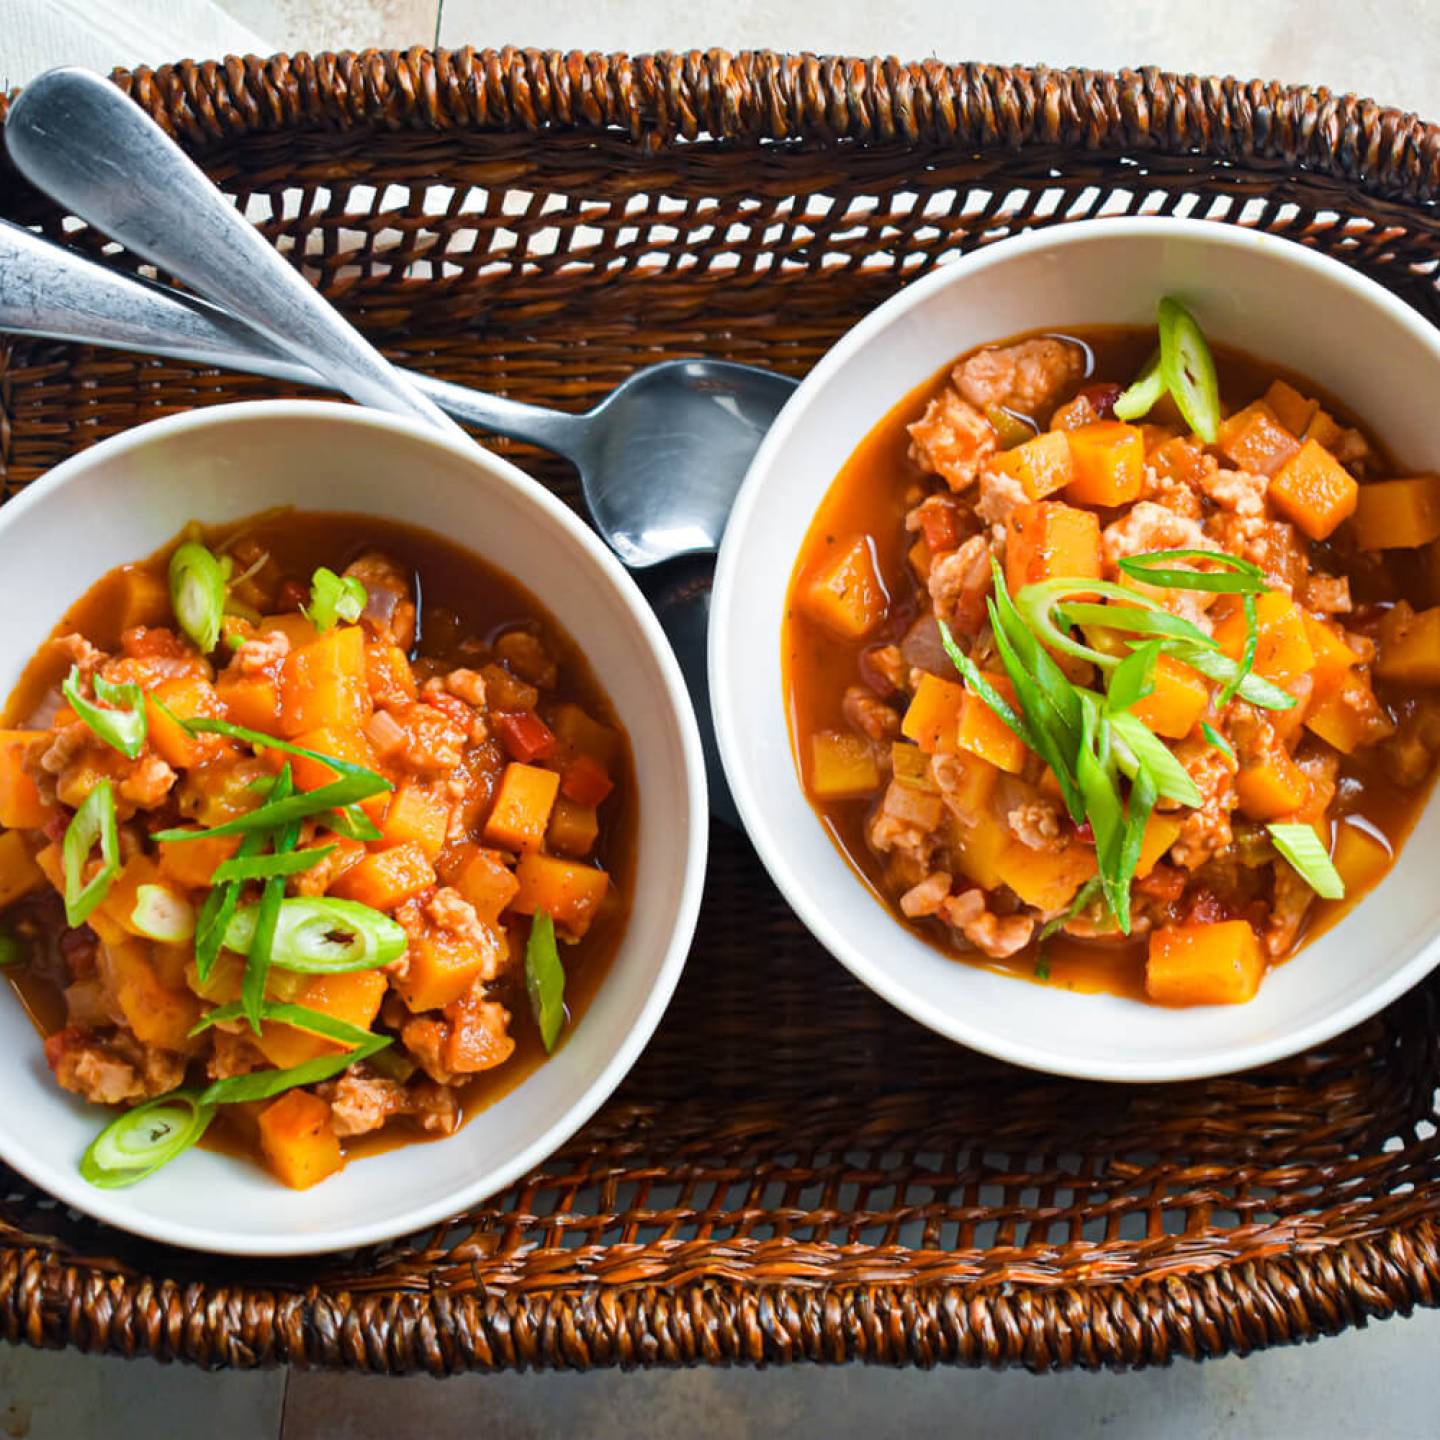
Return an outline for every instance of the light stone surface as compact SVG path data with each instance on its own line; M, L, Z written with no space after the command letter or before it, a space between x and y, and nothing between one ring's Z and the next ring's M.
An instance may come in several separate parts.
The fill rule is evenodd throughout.
M786 1435L791 1440L889 1436L1064 1436L1066 1440L1202 1440L1271 1430L1307 1439L1438 1433L1440 1313L1423 1312L1306 1346L1131 1375L889 1371L862 1367L459 1377L443 1383L293 1372L214 1375L180 1367L0 1347L0 1434L41 1440L265 1437L340 1440L369 1436L513 1440ZM160 25L154 0L0 0L9 29L0 33L0 76L13 85L53 63L129 64L203 53L206 40L226 33L248 48L296 50L429 43L495 45L506 43L588 49L768 48L1115 68L1150 63L1174 70L1280 78L1359 92L1424 115L1440 115L1431 85L1440 57L1440 4L1427 0L1209 0L1197 6L1140 6L1129 0L1007 0L1001 6L951 0L832 0L824 6L741 0L708 9L672 0L534 0L515 12L489 1L425 0L219 0L221 17L206 0L167 0Z

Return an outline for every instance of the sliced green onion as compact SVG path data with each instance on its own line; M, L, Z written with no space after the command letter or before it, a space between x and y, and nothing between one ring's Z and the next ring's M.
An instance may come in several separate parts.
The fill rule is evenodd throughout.
M1074 747L1058 710L1027 669L1013 645L996 601L990 599L986 604L990 615L997 653L1008 676L1034 736L1036 751L1050 768L1060 785L1069 811L1078 824L1084 817L1084 799L1073 777L1069 756ZM1031 636L1029 644L1038 651Z
M153 940L167 944L180 944L191 939L195 933L196 919L194 906L187 898L162 884L142 884L136 888L136 902L130 919L140 933Z
M1166 652L1215 682L1223 684L1240 674L1238 663L1217 649L1196 646L1182 642L1167 642ZM1295 697L1252 671L1240 678L1236 693L1239 697L1260 708L1281 711L1293 708L1297 702Z
M532 1009L547 1053L553 1052L565 1019L564 996L565 974L558 952L552 919L548 911L541 909L534 914L525 953L525 980Z
M234 881L263 880L290 876L306 872L335 850L336 845L330 844L291 852L279 851L271 855L247 856L236 855L219 864L211 878L212 886Z
M1261 593L1267 588L1265 572L1251 562L1224 552L1196 549L1175 549L1123 557L1117 563L1121 571L1132 578L1152 586L1174 589L1222 593ZM1219 572L1206 572L1175 568L1167 563L1185 559L1218 563L1225 568Z
M1334 900L1343 898L1345 893L1344 883L1319 836L1310 824L1293 823L1271 823L1266 826L1278 851L1321 898Z
M105 898L120 867L116 815L111 781L103 777L94 785L68 826L62 843L66 920L71 929L79 927ZM101 866L88 882L84 882L84 870L97 840L100 848Z
M150 838L159 841L185 841L261 831L270 831L322 812L343 808L359 800L393 789L391 782L373 774L346 775L339 780L314 790L269 802L236 818L205 830L178 828L152 833Z
M255 914L255 921L242 980L241 1003L252 1030L260 1034L261 1010L275 939L280 906L284 897L285 879L282 873L266 878ZM294 849L299 837L299 821L293 821L281 828L274 841L275 856L283 856ZM272 795L274 802L284 802L293 788L291 768L287 761L277 779Z
M212 970L239 902L241 887L239 881L211 887L202 905L197 920L195 943L197 974L202 984L207 980ZM263 847L266 838L263 832L256 831L243 836L234 859L258 854Z
M1190 807L1200 807L1202 798L1193 780L1168 747L1161 741L1135 716L1127 712L1119 712L1108 717L1115 737L1120 743L1118 759L1121 768L1133 781L1142 766L1147 770L1158 794Z
M1136 871L1145 831L1157 798L1157 787L1148 768L1142 765L1133 779L1128 800L1120 863L1120 868L1128 898L1131 881Z
M1098 713L1098 704L1086 704L1084 711L1084 727L1076 761L1076 777L1085 799L1086 812L1095 842L1097 868L1106 902L1125 934L1129 928L1129 885L1119 874L1124 820L1122 800L1099 752L1108 747L1108 721Z
M71 709L101 740L130 759L137 758L144 746L148 728L144 693L138 684L113 685L97 672L91 679L96 697L112 708L104 708L89 701L81 693L79 688L81 673L78 666L73 666L62 686L62 692Z
M226 721L202 715L181 722L191 734L214 733L237 739L250 744L257 749L269 749L322 762L344 776L362 776L378 780L382 778L375 772L352 762L304 747L268 734Z
M0 968L8 967L22 962L28 959L30 954L30 946L6 926L0 926Z
M281 902L277 915L270 963L284 969L309 973L327 973L376 968L391 963L404 953L409 939L400 924L378 911L357 902L327 897L288 897ZM254 941L257 925L256 904L239 906L225 931L225 948L247 955Z
M310 606L300 608L318 631L326 631L339 621L352 622L357 620L363 611L368 599L364 585L358 578L338 575L327 567L319 567L312 575Z
M302 1005L277 1001L266 998L261 1001L260 1010L263 1019L283 1023L302 1028L352 1048L363 1045L375 1038L373 1032L351 1024L332 1015ZM243 1001L237 1001L208 1011L187 1033L192 1037L216 1024L232 1022L246 1017Z
M213 1105L190 1090L177 1090L151 1100L121 1114L97 1135L80 1159L80 1173L87 1182L99 1188L121 1188L141 1181L196 1143L202 1137L214 1116Z
M1216 701L1216 711L1223 709L1231 700L1240 686L1251 673L1257 649L1259 635L1256 599L1254 593L1245 593L1242 598L1242 607L1246 630L1241 659L1236 669L1235 676L1224 685Z
M210 654L218 644L226 598L226 575L221 563L211 551L198 542L190 541L180 545L172 555L169 566L169 580L172 609L181 628L203 654Z
M1218 380L1212 354L1200 328L1192 315L1174 297L1165 297L1159 303L1160 372L1188 426L1209 445L1217 439L1220 413Z
M357 805L352 804L319 817L319 822L336 834L353 840L366 841L382 839L383 833L379 826Z
M1141 626L1150 623L1153 632L1184 637L1199 646L1214 646L1214 642L1193 626L1179 632L1164 619L1147 623L1143 618L1131 625L1136 610L1167 618L1185 628L1188 623L1169 613L1157 600L1118 583L1080 577L1059 577L1023 587L1015 597L1015 605L1024 621L1046 646L1088 661L1107 671L1117 667L1118 658L1077 641L1065 633L1056 623L1053 610L1071 595L1100 596L1120 601L1127 613L1118 617L1113 608L1084 604L1084 610L1101 614L1099 623L1112 628L1143 634ZM1082 608L1079 601L1066 605L1067 611Z
M1027 747L1037 749L1032 729L1001 694L992 687L973 662L957 645L945 621L939 620L938 625L942 646L964 681Z
M1154 674L1163 641L1153 640L1136 647L1128 656L1124 657L1111 673L1107 687L1107 709L1113 712L1127 710L1140 700L1153 693L1155 687Z
M1067 734L1071 745L1077 743L1082 726L1081 705L1077 689L1051 655L1041 646L1017 609L1009 592L1002 566L992 558L995 612L1023 667L1038 685L1053 719Z
M351 1050L317 1058L284 1070L263 1070L216 1080L205 1089L199 1097L202 1104L214 1105L252 1102L271 1098L290 1089L321 1082L376 1054L392 1043L390 1036L371 1035L367 1042Z
M1057 607L1056 616L1066 623L1077 626L1101 626L1133 634L1160 636L1202 646L1213 646L1215 642L1191 622L1162 608L1154 610L1139 610L1132 605L1104 605L1081 602L1067 602Z
M1236 763L1236 755L1231 743L1208 722L1202 722L1201 728L1202 733L1211 746L1225 755L1232 763Z
M1112 408L1116 418L1125 421L1133 421L1149 413L1165 392L1166 387L1160 366L1160 351L1156 349L1142 367L1136 379L1117 397Z

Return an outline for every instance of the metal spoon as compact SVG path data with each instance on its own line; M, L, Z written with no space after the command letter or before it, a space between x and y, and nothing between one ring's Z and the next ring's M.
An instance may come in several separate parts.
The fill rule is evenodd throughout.
M601 534L629 566L637 569L716 548L748 461L795 385L786 377L722 361L675 361L639 372L587 414L577 416L528 406L390 367L286 264L149 118L98 75L62 69L31 83L13 109L5 133L12 157L26 177L81 217L242 315L258 332L217 308L110 271L66 250L8 226L5 308L0 328L162 353L306 383L327 383L371 404L379 386L386 408L407 410L435 422L435 403L473 424L550 448L578 465L587 504ZM738 825L710 736L703 639L708 603L708 578L691 564L678 580L659 573L646 586L681 661L707 744L713 810Z

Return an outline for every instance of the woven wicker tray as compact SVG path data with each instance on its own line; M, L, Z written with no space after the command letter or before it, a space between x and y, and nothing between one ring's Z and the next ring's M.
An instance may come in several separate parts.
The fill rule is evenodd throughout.
M944 1042L884 1006L816 948L782 904L745 842L718 829L700 934L675 1003L637 1068L595 1121L529 1180L440 1230L363 1252L299 1262L235 1262L149 1245L76 1215L0 1168L0 1333L14 1340L241 1367L283 1361L381 1371L788 1360L1140 1366L1308 1338L1437 1300L1436 982L1324 1049L1247 1076L1156 1089L1089 1086L1006 1068ZM170 66L116 77L392 356L456 380L563 407L587 405L644 361L701 352L803 373L846 327L918 273L1006 233L1100 213L1193 214L1267 229L1346 259L1436 318L1440 131L1354 98L1235 81L723 53L638 57L424 50ZM66 345L0 342L0 472L6 497L75 450L143 420L197 405L279 393L269 382ZM105 243L0 170L0 212L99 251ZM574 477L549 456L494 442L567 497Z

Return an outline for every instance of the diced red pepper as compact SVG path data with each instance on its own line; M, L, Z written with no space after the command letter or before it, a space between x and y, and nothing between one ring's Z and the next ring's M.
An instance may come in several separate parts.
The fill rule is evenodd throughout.
M514 760L527 764L546 757L554 752L558 743L554 734L534 711L502 712L493 716L493 726L506 750Z
M950 504L930 504L920 510L921 529L930 552L934 555L954 550L959 546L962 539L958 513Z
M593 808L601 804L613 789L613 783L604 768L594 757L583 753L577 755L564 766L561 773L561 793L575 804Z

